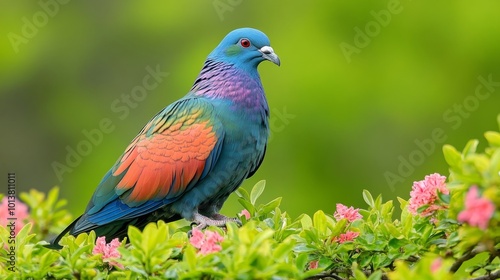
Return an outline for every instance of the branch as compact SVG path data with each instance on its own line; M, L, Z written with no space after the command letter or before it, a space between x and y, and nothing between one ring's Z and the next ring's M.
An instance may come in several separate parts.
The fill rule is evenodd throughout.
M348 278L343 278L337 275L336 275L334 271L330 271L328 272L323 272L319 274L306 278L306 280L328 280L332 279L339 280L344 280ZM381 278L383 280L387 280L389 279L384 273ZM367 272L368 271L363 271L366 276L369 277L371 273Z
M412 262L416 262L420 260L421 259L417 256L410 255L406 260L407 261Z
M471 250L466 253L454 263L450 269L450 272L455 273L461 266L464 262L474 257L478 254L485 251L486 248L483 246L478 245Z
M470 279L472 280L491 280L500 278L500 270L498 270L494 272L487 275L482 276L475 278Z
M493 261L496 257L500 257L500 249L497 250L492 252L490 255L488 262L489 263L493 262Z
M332 273L330 273L332 274L325 272L319 274L306 278L306 280L327 280L331 279L340 280L344 280L346 279L342 278L339 276Z

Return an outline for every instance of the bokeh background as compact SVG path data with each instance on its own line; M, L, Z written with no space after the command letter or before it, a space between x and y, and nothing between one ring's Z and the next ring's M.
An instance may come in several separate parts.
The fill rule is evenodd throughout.
M96 185L142 127L156 112L182 96L188 91L208 54L230 30L246 26L258 28L266 33L282 62L281 68L265 62L259 68L272 112L272 137L265 160L259 171L242 185L249 190L258 180L268 180L262 203L282 195L282 208L295 217L302 213L310 214L319 209L333 214L336 202L364 208L361 192L366 189L387 199L408 198L412 183L433 172L449 173L440 148L446 142L461 149L470 138L482 139L485 131L499 129L495 119L500 112L500 2L496 1L339 1L300 1L292 2L223 0L203 1L96 1L43 0L39 1L0 1L0 156L5 192L8 172L16 172L19 192L33 188L45 190L57 185L75 215L82 213ZM141 99L129 104L122 101L148 74L147 67L168 72L167 76ZM96 138L88 150L83 143L89 141L82 131L95 132L103 119L110 121L113 129ZM233 215L242 209L233 195L223 209L223 213ZM72 166L67 163L68 149L86 151L79 161L72 157ZM483 86L478 97L475 90L481 85L479 77L493 81L489 91ZM127 104L128 114L116 113L111 104ZM54 164L68 167L57 173ZM436 130L439 136L431 140Z

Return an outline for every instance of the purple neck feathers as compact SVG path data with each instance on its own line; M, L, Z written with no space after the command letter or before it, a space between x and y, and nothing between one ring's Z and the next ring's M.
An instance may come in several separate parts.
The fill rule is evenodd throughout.
M268 106L258 73L255 70L255 75L251 75L245 71L224 62L218 62L211 60L207 60L202 70L191 89L191 93L196 96L204 96L211 99L218 99L232 101L234 109L243 109L246 111L260 111L264 110L266 115L268 114Z

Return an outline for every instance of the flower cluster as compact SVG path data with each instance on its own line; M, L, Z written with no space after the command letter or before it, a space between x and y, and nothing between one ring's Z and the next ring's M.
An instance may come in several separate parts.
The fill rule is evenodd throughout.
M489 221L495 211L495 207L493 203L489 200L480 196L477 186L474 186L469 189L467 194L465 204L465 209L458 214L457 220L461 222L466 222L472 226L476 226L484 230L487 229Z
M205 255L208 254L221 251L222 247L220 246L220 242L222 242L223 238L218 232L207 230L203 233L202 231L195 227L192 231L192 235L189 240L192 245L199 250L199 254Z
M359 232L349 231L348 231L345 233L340 234L337 238L337 236L333 238L333 241L337 242L341 244L346 242L350 242L354 240L355 238L359 236Z
M319 264L319 261L317 260L313 260L315 261L310 261L308 266L310 270L311 269L317 269Z
M352 222L358 219L360 219L363 217L358 213L359 209L354 209L352 206L348 208L348 207L342 204L338 203L336 205L336 212L334 213L334 217L338 222L342 219L346 219L350 222Z
M408 208L410 212L415 215L418 213L418 209L423 206L428 205L428 208L427 208L419 214L424 217L429 216L433 214L438 210L443 209L443 206L435 204L435 202L438 198L438 192L448 195L449 191L445 185L446 177L436 173L424 177L426 178L421 181L414 182L410 196L409 204Z
M334 214L334 218L338 221L345 219L350 223L354 221L362 218L362 216L359 212L359 208L348 207L340 203L336 204L336 211ZM341 244L347 242L352 242L355 238L359 236L359 232L349 231L349 230L344 233L342 233L338 236L334 236L332 239L333 242L337 242Z
M118 238L113 239L110 243L106 243L106 240L104 236L97 238L95 246L93 249L92 253L95 254L102 254L102 258L104 262L106 262L111 266L109 267L114 266L123 269L123 265L119 264L115 260L121 257L121 255L118 251L117 249L120 245L121 244L118 239Z
M16 218L16 226L14 229L16 236L19 231L23 228L26 222L32 222L29 216L29 213L27 205L20 201L16 198L13 203L11 200L10 203L14 205L14 210L9 210L9 201L7 197L3 197L2 201L0 203L0 225L6 227L9 222L8 218Z

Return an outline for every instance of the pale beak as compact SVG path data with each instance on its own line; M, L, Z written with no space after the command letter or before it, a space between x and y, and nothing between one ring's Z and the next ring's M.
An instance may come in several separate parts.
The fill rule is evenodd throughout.
M280 61L279 57L275 54L273 49L269 46L264 46L258 50L262 53L262 57L265 59L270 61L279 66L280 66Z

